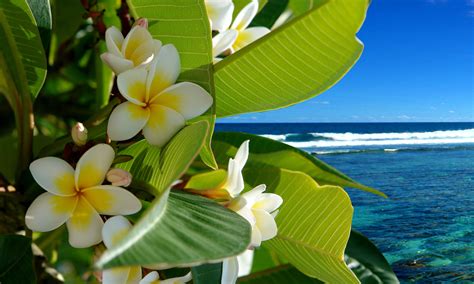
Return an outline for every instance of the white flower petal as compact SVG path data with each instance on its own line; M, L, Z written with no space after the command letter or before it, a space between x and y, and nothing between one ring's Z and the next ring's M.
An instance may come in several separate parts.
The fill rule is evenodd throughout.
M190 82L183 82L171 86L163 91L157 96L154 98L153 103L165 106L179 112L187 121L204 113L213 103L213 98L208 92L198 85Z
M283 200L279 195L271 193L262 193L261 195L253 205L252 208L255 209L259 209L264 210L270 213L274 211L280 207L283 202Z
M148 63L151 61L154 55L154 52L156 48L155 43L154 41L149 41L147 42L142 44L134 51L129 59L133 62L135 66L137 66Z
M71 218L67 221L67 225L69 237L69 242L72 247L79 248L84 248L92 246L97 244L102 241L102 237L101 233L103 225L103 221L99 215L94 209L87 201L86 199L81 197L78 202Z
M113 71L115 74L119 74L126 71L134 68L133 62L122 57L113 54L109 52L108 52L101 54L101 58L103 62L109 66Z
M108 122L107 133L110 139L114 141L120 141L127 140L132 138L140 132L146 124L150 116L150 112L148 108L144 108L130 102L124 102L115 108L111 114Z
M106 45L109 52L117 56L122 56L121 49L124 38L120 30L114 26L107 28L105 35Z
M115 157L115 153L113 149L110 145L104 144L97 144L84 153L77 163L75 174L75 181L77 189L83 189L102 184L109 169Z
M206 9L211 23L211 30L222 31L228 28L232 21L232 17L234 8L234 4L229 0L205 0Z
M238 210L234 210L236 213L240 215L244 218L249 222L251 226L254 226L256 224L256 220L254 215L253 212L249 206L244 206ZM231 207L230 209L232 209Z
M238 35L238 31L233 29L231 30L227 30L218 34L218 35L214 36L212 40L213 50L213 57L216 57L228 49L232 47L232 46L236 40Z
M272 215L266 211L262 210L252 210L256 219L256 226L260 232L262 240L263 241L268 240L276 236L277 234L277 226L275 221Z
M102 272L102 284L126 284L130 271L130 267L117 267L115 268L107 269Z
M190 271L189 273L181 277L176 277L163 280L159 281L159 284L183 284L187 282L191 281L192 277L192 275Z
M139 283L142 278L142 270L140 266L134 266L130 267L130 272L128 276L126 284L139 284Z
M46 157L35 160L31 163L29 168L34 179L40 186L49 192L59 196L72 196L76 194L74 180L74 169L64 160L54 157Z
M127 35L124 40L121 51L125 58L130 59L132 58L132 54L142 45L154 41L151 35L147 29L141 26L134 26Z
M254 255L254 250L246 250L245 252L237 256L238 263L239 269L238 275L239 277L248 275L251 272L253 259Z
M150 70L148 74L147 81L147 94L149 101L155 96L165 89L169 87L175 83L179 75L180 71L180 60L178 52L176 48L172 44L168 44L161 47L159 52L155 59L151 62L150 66Z
M262 237L261 233L256 225L253 225L252 227L251 244L249 244L253 247L258 247L260 246L262 241Z
M269 33L271 31L267 28L263 27L252 27L239 32L237 37L232 46L233 50L237 51L250 44L253 42Z
M241 197L245 199L249 207L252 207L254 203L258 200L261 194L266 190L266 186L265 184L261 184L249 191L241 195Z
M150 107L150 117L146 125L143 130L143 134L148 142L152 145L160 147L165 145L185 124L185 120L182 115L172 109L164 106L152 104Z
M77 197L62 197L54 195L48 192L45 192L36 198L29 207L26 213L25 220L26 226L33 231L40 232L45 232L53 230L57 228L63 224L71 217L76 206L77 201Z
M242 169L238 163L238 162L231 158L229 160L227 178L225 188L229 193L231 197L235 197L239 194L241 193L245 186L244 181L242 174Z
M238 265L237 257L232 257L227 259L226 258L223 262L222 267L222 273L221 284L235 284L238 277L239 266Z
M103 241L106 247L110 249L129 232L132 226L128 220L124 217L119 215L120 216L115 216L108 219L105 223L102 229L102 235Z
M234 158L237 163L240 167L240 170L242 170L246 163L248 159L249 153L249 140L247 140L243 142L239 148Z
M232 24L231 29L243 30L248 27L248 26L256 15L258 11L258 1L256 0L252 0L249 4L244 7L239 13Z
M83 190L82 194L98 213L104 215L128 215L133 214L139 211L142 207L140 202L137 197L127 190L120 187L109 185L101 185Z
M139 68L135 69L129 70L118 75L117 81L117 85L121 95L125 97L129 101L137 105L141 106L145 106L147 101L146 94L146 79L148 72L144 69Z
M138 283L141 284L153 284L153 282L159 280L160 278L158 272L154 271L153 271L149 273Z

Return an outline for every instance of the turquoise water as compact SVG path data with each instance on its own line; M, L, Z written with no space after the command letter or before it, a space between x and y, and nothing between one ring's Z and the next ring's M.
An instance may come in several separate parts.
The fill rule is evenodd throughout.
M247 124L219 125L218 130L251 132L269 137L308 151L356 180L385 192L390 198L386 199L353 189L348 189L355 209L353 226L371 239L380 249L392 265L395 272L402 282L432 283L458 281L462 283L474 281L474 123L456 123L374 124Z

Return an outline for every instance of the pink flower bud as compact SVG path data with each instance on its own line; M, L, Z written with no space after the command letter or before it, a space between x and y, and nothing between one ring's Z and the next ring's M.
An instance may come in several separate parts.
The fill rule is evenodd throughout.
M122 186L126 187L130 185L132 181L132 175L128 172L124 170L116 168L112 168L114 169L110 169L106 175L106 179L114 186Z
M73 141L76 145L81 146L85 145L87 142L88 136L88 132L84 125L81 123L79 122L75 124L71 130L71 134Z
M144 28L148 28L148 20L145 18L141 18L137 20L134 25L136 26L140 26Z

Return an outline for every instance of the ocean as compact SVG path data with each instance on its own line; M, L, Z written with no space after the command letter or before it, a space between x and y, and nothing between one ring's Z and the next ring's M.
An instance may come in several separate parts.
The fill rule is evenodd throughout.
M357 181L385 192L390 198L386 199L357 190L347 189L355 209L353 227L366 235L377 245L390 263L402 283L474 282L474 123L267 123L263 124L255 123L241 124L217 124L216 131L232 131L253 133L286 143L304 150L333 166Z

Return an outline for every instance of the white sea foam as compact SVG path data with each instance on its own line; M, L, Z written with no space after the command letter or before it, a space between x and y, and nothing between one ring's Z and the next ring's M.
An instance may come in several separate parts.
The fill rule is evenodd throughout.
M405 145L422 145L445 144L465 144L474 143L474 129L467 129L465 130L458 130L423 132L386 133L372 133L368 134L356 133L310 133L315 137L315 141L298 141L300 142L285 141L286 135L262 135L275 140L282 141L292 146L300 148L336 147L378 146ZM396 151L396 148L389 148L385 151Z

